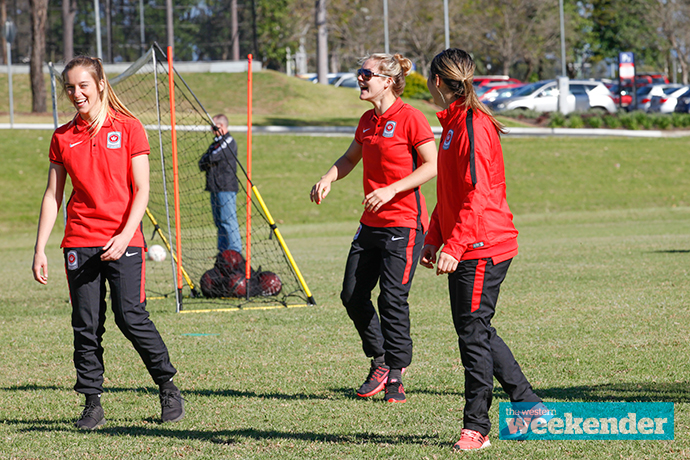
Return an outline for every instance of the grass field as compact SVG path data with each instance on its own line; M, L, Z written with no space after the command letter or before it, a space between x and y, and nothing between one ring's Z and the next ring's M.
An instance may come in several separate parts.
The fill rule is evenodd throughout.
M41 287L31 279L30 270L36 218L46 175L49 131L0 131L2 171L0 183L0 251L2 255L0 301L0 457L22 459L87 458L313 458L370 458L427 459L460 458L450 450L460 434L463 402L463 372L450 317L445 282L420 266L410 295L415 357L405 379L408 404L386 405L379 396L362 402L353 393L369 369L356 333L338 298L345 256L360 213L361 169L336 185L326 201L318 207L307 201L310 187L348 145L351 139L289 136L254 136L254 178L318 301L317 307L224 313L177 315L171 301L149 301L151 314L168 345L187 404L187 419L173 425L160 425L157 392L134 350L109 318L105 335L106 391L103 398L108 424L96 433L80 433L71 427L83 401L74 391L70 312L59 247L61 228L54 229L48 254L51 265L49 286ZM509 199L520 234L520 250L504 283L494 324L513 351L538 394L547 401L669 401L675 403L675 441L627 441L511 442L498 440L497 429L491 432L492 447L471 457L506 459L690 458L690 401L688 351L690 332L689 288L690 216L687 140L569 139L504 139ZM508 399L498 386L495 391L491 422L498 424L498 403ZM433 183L424 187L430 206L434 203Z
M267 70L253 74L254 85L253 100L253 123L257 126L275 125L290 126L356 126L362 112L370 108L370 104L359 101L359 92L353 89L319 85L274 71ZM247 99L246 95L247 73L187 73L182 75L210 114L226 113L231 125L246 126ZM13 75L14 108L14 123L53 123L50 81L46 77L46 86L48 95L47 106L50 113L32 115L29 75ZM8 80L6 75L0 73L0 123L10 123L9 111ZM440 126L436 116L437 107L425 101L411 99L406 101L423 112L433 126ZM59 118L60 124L69 121L74 113L65 96L59 92L58 106L60 113ZM508 119L501 119L507 126L527 126L523 123Z

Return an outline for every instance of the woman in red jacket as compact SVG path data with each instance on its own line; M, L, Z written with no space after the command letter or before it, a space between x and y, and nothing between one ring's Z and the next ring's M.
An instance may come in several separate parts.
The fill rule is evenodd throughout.
M513 402L541 402L522 372L510 350L491 325L500 288L512 259L517 253L517 234L507 202L503 157L500 140L503 127L478 99L472 84L475 65L469 54L459 49L446 49L433 59L427 84L436 104L444 110L437 114L443 128L442 140L438 155L437 204L433 212L420 263L428 268L436 267L437 274L448 274L451 307L454 325L458 335L462 362L465 369L465 404L461 439L453 447L459 451L489 447L488 433L491 427L488 413L492 400L494 375Z

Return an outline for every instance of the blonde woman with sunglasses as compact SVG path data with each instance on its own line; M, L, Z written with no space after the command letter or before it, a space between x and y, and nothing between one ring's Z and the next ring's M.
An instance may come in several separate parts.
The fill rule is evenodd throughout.
M374 54L362 59L357 73L361 100L369 102L374 106L361 117L353 141L347 150L312 188L310 197L318 206L330 192L332 183L347 176L359 162L363 162L363 213L347 259L341 299L361 338L364 353L371 361L369 372L364 382L357 391L358 396L366 398L385 390L384 402L403 403L407 401L401 376L412 360L408 296L428 223L427 208L419 186L436 176L436 148L432 131L424 115L399 99L405 87L405 76L411 72L412 62L400 55ZM371 299L371 293L378 281L380 291L376 310Z

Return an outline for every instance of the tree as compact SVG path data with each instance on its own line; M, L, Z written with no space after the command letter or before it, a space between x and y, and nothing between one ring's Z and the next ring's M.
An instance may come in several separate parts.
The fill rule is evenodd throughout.
M48 0L29 0L31 12L31 43L30 66L30 74L32 97L32 112L47 112L46 100L47 96L43 71L43 66L45 59L45 48L46 38L45 33L47 20L48 4Z
M74 21L76 13L76 0L62 0L63 42L63 61L66 63L74 57Z
M653 24L657 26L658 31L666 45L664 48L674 50L679 62L681 69L682 84L688 84L688 58L686 54L690 45L690 31L688 25L690 22L690 2L687 0L652 0L650 7L650 17Z

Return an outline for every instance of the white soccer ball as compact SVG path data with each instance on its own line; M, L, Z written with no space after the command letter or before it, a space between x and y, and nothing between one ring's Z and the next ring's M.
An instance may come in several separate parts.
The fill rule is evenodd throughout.
M151 260L157 262L163 262L166 258L166 250L162 246L158 245L153 245L148 248L147 257Z

